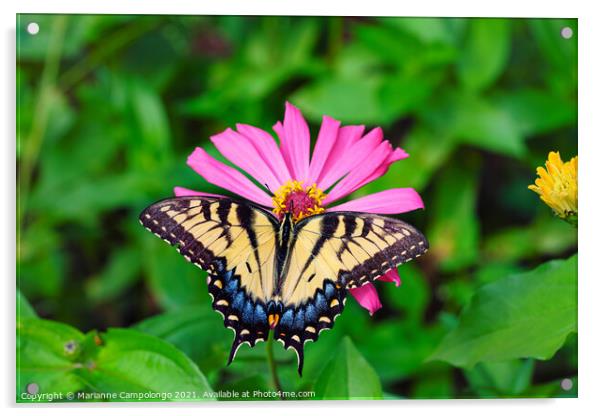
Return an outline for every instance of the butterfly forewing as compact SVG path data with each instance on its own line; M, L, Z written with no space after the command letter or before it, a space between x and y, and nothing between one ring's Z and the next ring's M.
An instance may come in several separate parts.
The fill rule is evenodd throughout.
M150 206L141 214L140 219L143 225L158 236L177 248L184 257L209 272L207 279L209 291L213 298L213 308L224 316L224 325L234 330L235 337L230 356L231 361L242 342L254 346L257 341L266 340L268 335L267 304L274 290L274 275L277 222L269 213L245 203L239 203L227 198L193 197L180 197L164 200Z
M321 287L325 281L330 281L351 289L359 287L372 281L398 265L416 258L427 251L428 243L425 237L413 227L403 221L378 215L346 212L333 212L310 217L298 223L295 231L296 239L292 250L289 270L282 288L283 302L297 305L306 301L310 295L306 287Z

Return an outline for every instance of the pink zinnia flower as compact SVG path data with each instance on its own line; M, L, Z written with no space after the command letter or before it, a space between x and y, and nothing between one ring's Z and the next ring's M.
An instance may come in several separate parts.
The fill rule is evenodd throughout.
M351 211L381 214L396 214L424 208L422 200L413 188L395 188L372 194L337 205L332 204L385 174L391 164L410 156L400 148L394 148L389 141L383 139L382 129L378 127L364 134L365 126L341 126L340 122L325 115L310 159L310 134L308 126L300 111L287 101L283 123L277 122L273 127L280 141L279 146L270 133L250 125L236 124L236 131L230 128L211 137L211 141L222 155L233 164L249 174L262 186L258 186L240 171L216 160L198 146L188 158L187 163L208 182L272 210L276 216L281 217L287 212L291 212L296 220L325 211ZM382 306L375 288L371 282L359 288L351 289L351 293L360 304L372 314ZM381 281L401 283L396 267L380 277ZM174 189L176 196L205 195L215 195L178 187Z

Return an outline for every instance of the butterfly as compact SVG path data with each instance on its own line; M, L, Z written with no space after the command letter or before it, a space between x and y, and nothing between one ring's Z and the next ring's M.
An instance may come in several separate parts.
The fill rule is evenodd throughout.
M299 374L302 374L305 342L317 340L322 331L333 327L335 320L343 310L348 290L361 287L401 264L416 258L427 251L428 243L425 237L411 225L397 219L373 214L352 212L328 212L307 217L295 222L289 213L279 220L270 212L246 200L241 201L225 197L187 196L166 199L151 205L141 213L140 220L143 226L176 248L189 261L208 272L207 282L213 308L223 316L225 326L234 331L234 338L227 364L232 362L240 346L245 343L252 347L258 342L267 340L269 331L273 331L273 337L297 353Z

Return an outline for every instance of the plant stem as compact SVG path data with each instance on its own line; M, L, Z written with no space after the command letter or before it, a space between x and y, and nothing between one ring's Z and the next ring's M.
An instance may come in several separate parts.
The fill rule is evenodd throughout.
M272 381L274 388L278 391L283 391L278 377L276 360L275 362L273 351L273 345L274 341L272 335L270 335L267 341L266 351L267 355L268 366L270 370Z

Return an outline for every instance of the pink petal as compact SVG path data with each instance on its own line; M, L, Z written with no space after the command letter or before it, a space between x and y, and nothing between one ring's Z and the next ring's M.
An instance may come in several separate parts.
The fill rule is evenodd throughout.
M236 124L237 129L240 133L248 138L264 160L265 163L270 166L273 173L279 182L278 188L287 181L291 179L291 175L285 162L278 146L274 139L270 134L263 130L253 126L242 124ZM272 193L278 189L271 189Z
M279 121L278 121L274 124L273 128L280 140L281 146L279 147L282 147L282 140L284 136L284 128L281 122Z
M409 157L409 155L403 150L397 147L390 155L384 163L370 175L360 182L356 188L358 189L366 184L371 182L377 179L385 174L388 170L390 165L395 162Z
M378 214L397 214L424 208L424 204L419 194L412 188L395 188L371 194L349 201L345 203L328 208L328 211L347 211L362 212Z
M200 175L208 182L232 192L257 203L268 207L272 207L272 200L268 195L255 186L255 184L237 170L222 163L213 158L198 146L188 158L187 163Z
M278 133L281 140L281 150L284 158L295 180L306 181L309 167L310 135L308 126L300 111L294 106L287 102L285 107L285 113L283 125L283 131Z
M185 188L176 186L175 188L174 186L174 193L177 197L184 196L199 196L216 197L221 198L225 196L221 195L208 193L192 190Z
M390 156L388 160L388 162L392 163L396 161L404 159L409 157L409 154L404 150L400 148L395 148L393 152Z
M347 126L340 129L338 138L323 168L318 184L319 189L326 190L342 177L354 168L374 150L382 140L382 130L377 128L371 131L363 137L361 137L364 130L364 126Z
M351 293L361 306L368 310L371 316L375 312L382 307L379 297L375 288L372 283L368 283L360 287L356 288L350 290Z
M351 193L357 189L370 177L385 163L392 151L390 143L386 141L380 143L377 148L372 151L368 156L364 155L364 159L360 165L356 167L346 176L332 188L322 203L329 204Z
M273 190L277 190L281 184L270 167L256 149L251 140L229 128L223 132L213 136L210 139L215 146L228 160L248 173L262 185L264 185Z
M339 132L340 122L327 116L324 116L312 155L309 170L309 175L307 181L307 186L317 182L321 172L333 147L337 141L338 134Z
M394 282L396 286L398 288L401 282L399 274L397 268L393 268L377 279L386 282Z

